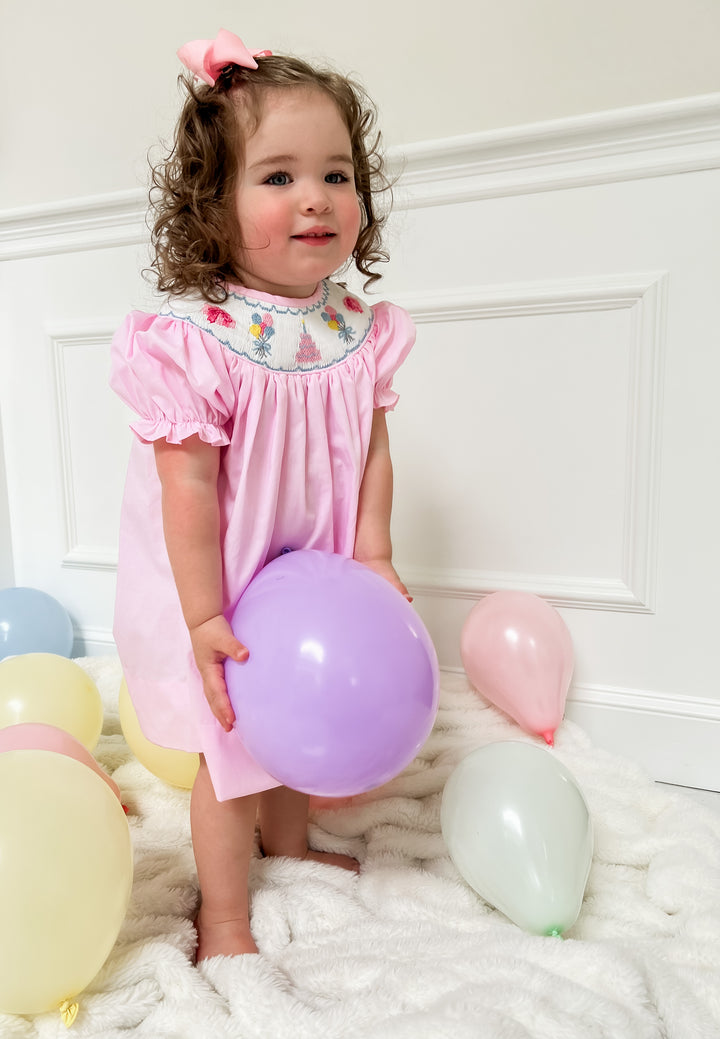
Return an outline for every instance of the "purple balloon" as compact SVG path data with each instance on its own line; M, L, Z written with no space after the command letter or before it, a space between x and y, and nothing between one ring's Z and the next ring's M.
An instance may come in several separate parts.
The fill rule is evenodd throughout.
M249 753L271 775L289 788L320 796L343 797L367 791L393 778L415 757L431 731L437 711L439 684L437 657L429 635L412 606L386 580L354 560L314 549L284 554L267 565L248 586L231 617L232 630L251 652L246 664L226 660L226 678L238 730Z

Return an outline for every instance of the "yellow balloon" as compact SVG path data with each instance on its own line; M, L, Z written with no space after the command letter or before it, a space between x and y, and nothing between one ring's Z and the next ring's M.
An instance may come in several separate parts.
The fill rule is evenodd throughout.
M148 740L142 731L124 678L119 690L119 710L121 726L126 742L140 763L157 777L174 786L186 789L192 789L199 766L199 757L196 753L162 747Z
M115 943L127 910L133 878L132 851L128 823L121 805L109 786L85 764L65 755L43 750L14 750L0 754L0 888L3 900L0 952L0 1011L10 1014L36 1014L53 1010L72 1015L73 1001L100 970Z
M71 659L50 653L31 653L8 658L0 661L0 728L15 724L32 722L55 726L71 734L91 752L96 745L103 726L103 705L97 686L87 673Z

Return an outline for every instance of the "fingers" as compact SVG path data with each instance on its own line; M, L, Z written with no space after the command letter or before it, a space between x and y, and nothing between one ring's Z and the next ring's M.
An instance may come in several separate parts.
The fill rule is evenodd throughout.
M407 588L394 570L393 571L393 577L388 579L394 586L404 597L409 603L412 603L413 599Z
M363 564L385 579L397 589L409 603L412 603L413 598L388 559L382 559L360 560Z
M235 721L235 715L228 695L225 680L224 663L227 657L241 664L249 658L249 651L235 636L227 621L221 614L189 630L196 663L202 679L204 691L213 714L226 732L230 732Z
M249 651L235 636L229 624L221 617L220 622L210 634L210 640L207 647L216 661L220 661L228 657L240 663L246 661L249 656Z
M235 721L235 716L224 679L224 669L222 664L216 664L208 666L203 675L203 682L205 694L213 714L226 732L231 732Z
M407 588L398 576L395 574L393 579L388 578L393 585L403 596L408 602L412 602L412 597Z
M249 657L249 650L243 644L233 637L229 637L225 645L219 648L224 655L239 663L245 662Z
M221 663L218 672L211 672L210 681L205 682L206 695L212 711L226 732L231 731L235 721L235 714L227 690L224 674L224 667ZM244 663L249 658L249 650L233 636L228 636L217 648L218 653L239 663Z

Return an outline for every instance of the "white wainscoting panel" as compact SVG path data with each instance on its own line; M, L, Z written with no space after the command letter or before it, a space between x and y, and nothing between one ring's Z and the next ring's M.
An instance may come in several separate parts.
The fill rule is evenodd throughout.
M720 365L717 226L720 213L720 94L410 146L390 158L400 175L388 242L392 255L379 294L407 306L418 326L418 343L396 378L401 404L389 419L396 477L393 535L397 565L410 584L445 668L460 669L460 633L467 613L482 594L516 587L544 596L560 610L572 633L576 662L567 711L603 746L639 758L658 780L720 789L720 656L717 650L717 589L720 585L720 410L717 406ZM57 596L74 616L77 653L110 652L118 511L129 441L126 412L107 387L109 339L127 309L153 309L152 292L138 273L147 262L142 192L130 191L0 213L0 406L6 487L0 486L0 518L10 516L0 572Z
M400 297L423 332L417 351L422 351L426 365L412 367L406 392L425 407L412 410L418 423L403 425L398 469L402 475L395 513L395 532L404 554L398 561L415 591L472 598L496 589L523 588L545 597L555 604L652 611L656 565L657 499L665 276L657 273L491 287L433 297ZM446 512L439 503L451 500L463 484L463 510L454 516L449 538L438 523ZM482 479L466 480L468 454L460 446L473 444L486 461ZM425 372L440 359L446 377L429 382ZM426 468L416 460L431 464L439 479L430 489L424 479ZM443 414L443 435L422 415ZM532 539L525 536L528 513L536 515ZM533 436L532 451L526 449L529 430ZM597 437L598 427L606 430L602 442Z
M147 305L151 294L137 274L146 261L145 248L123 246L36 255L0 264L0 311L4 318L0 343L0 413L2 417L15 583L43 589L60 600L70 612L76 631L75 653L113 652L112 627L118 518L129 440L126 413L107 385L110 337L128 308Z
M0 588L9 587L15 584L14 575L12 545L5 465L1 423L0 425Z
M118 429L127 428L131 413L115 395L107 393L110 341L120 321L116 320L51 326L47 329L53 351L62 487L66 528L66 550L61 563L66 567L115 570L117 565L118 524L123 482L114 477L125 468L131 437L129 429L125 438L117 436ZM96 482L87 476L106 472L113 474L114 478L103 482L103 493L99 494Z

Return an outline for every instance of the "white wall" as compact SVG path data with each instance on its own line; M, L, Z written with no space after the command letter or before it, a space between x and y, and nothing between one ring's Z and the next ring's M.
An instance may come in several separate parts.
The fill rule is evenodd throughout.
M720 95L693 100L410 146L391 232L393 257L381 291L409 307L418 325L418 344L397 379L403 402L391 419L397 486L393 533L398 567L408 579L445 667L460 668L459 637L464 618L479 595L500 587L523 588L543 595L561 610L573 637L577 663L568 712L605 745L642 759L657 778L720 789L720 686L716 640L716 590L720 583L720 496L715 479L720 420L715 398L720 375L717 292L720 270L713 214L720 212ZM126 415L106 385L109 339L126 308L153 304L137 273L144 261L142 207L124 211L113 197L0 220L0 310L7 316L0 348L0 383L16 580L46 589L66 604L77 624L79 652L110 650L118 510L128 443Z
M2 425L0 422L0 589L14 585L14 575L10 521L4 454L4 448L2 436Z
M138 273L144 262L144 152L158 132L169 132L176 103L174 49L188 38L236 27L250 45L329 55L341 66L355 67L382 104L387 140L405 165L390 241L393 257L381 291L408 306L419 325L418 345L398 381L404 403L391 420L398 483L394 535L399 567L408 576L446 667L459 667L459 631L479 595L504 586L541 593L560 609L572 632L577 662L569 709L600 743L642 759L657 778L719 789L720 680L716 644L720 501L715 475L720 435L716 225L720 204L720 95L681 100L718 87L707 57L718 36L719 5L698 0L593 4L570 0L471 5L424 5L369 4L354 18L327 25L326 5L276 3L271 20L252 10L237 24L235 3L122 4L111 27L98 29L95 4L6 4L1 13L3 97L18 100L0 107L0 189L0 400L7 474L0 482L0 573L11 564L16 580L54 593L72 612L80 651L110 651L118 507L128 442L125 413L106 386L109 337L127 308L151 303ZM670 98L669 102L592 115L593 110ZM12 553L2 527L5 510L11 515ZM382 22L385 46L368 44Z
M717 49L720 32L720 4L715 0L445 0L440 4L426 0L364 0L363 4L330 7L322 0L277 0L272 4L238 4L233 0L154 0L126 0L108 8L92 0L25 0L0 4L0 37L4 47L0 68L0 209L126 189L145 182L145 154L158 136L169 132L176 105L177 47L189 39L213 36L220 26L235 30L250 46L332 59L342 68L358 72L379 104L388 146L720 90Z

